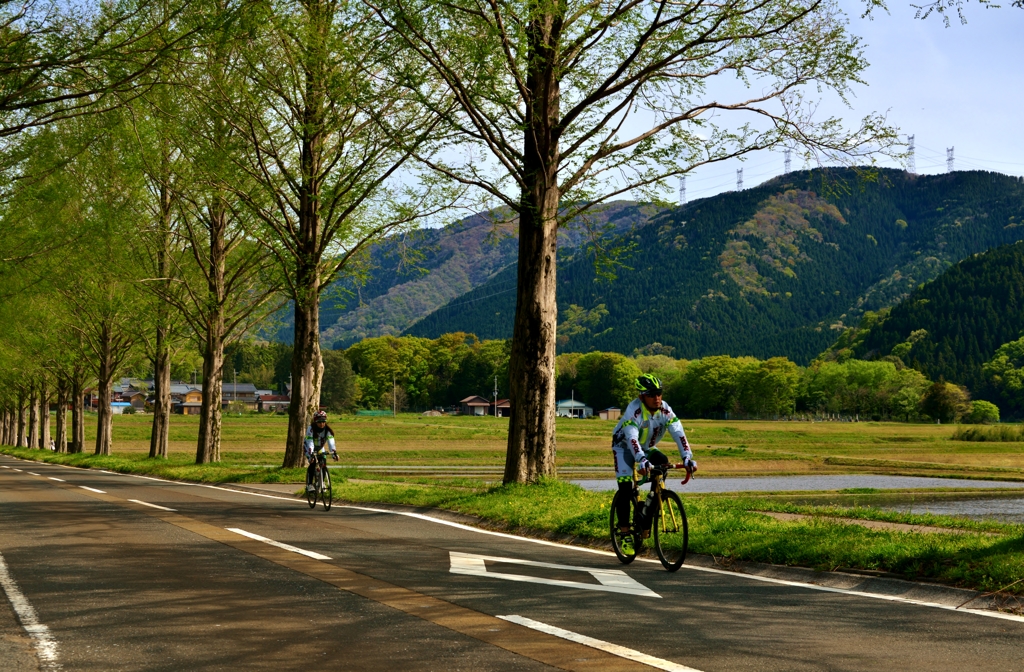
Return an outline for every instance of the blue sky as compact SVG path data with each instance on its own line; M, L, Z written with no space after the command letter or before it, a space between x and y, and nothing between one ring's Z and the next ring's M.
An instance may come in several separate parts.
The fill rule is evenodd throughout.
M961 25L955 15L947 29L940 16L914 20L915 10L907 0L890 0L889 13L875 11L874 19L860 19L863 5L857 0L840 0L850 19L851 32L865 39L867 59L871 64L864 77L869 86L856 86L851 110L826 101L826 110L854 121L873 111L888 112L889 121L900 128L902 134L915 134L917 173L937 173L946 171L946 148L954 147L956 170L983 169L1024 176L1024 132L1020 126L1024 107L1024 76L1020 73L1024 54L1024 10L1008 7L987 10L974 2L966 6L967 25ZM697 169L687 180L688 201L736 188L736 168L744 166L744 186L751 187L782 172L782 154L764 153L751 156L745 163L733 162ZM896 165L890 161L883 161L881 165ZM793 169L801 167L794 158Z

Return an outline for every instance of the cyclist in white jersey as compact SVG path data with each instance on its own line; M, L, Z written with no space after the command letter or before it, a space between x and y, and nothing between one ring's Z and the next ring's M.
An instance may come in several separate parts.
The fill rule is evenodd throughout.
M618 498L618 519L627 523L619 529L624 535L630 532L628 524L633 471L634 464L638 472L646 476L652 464L657 465L668 464L668 458L655 447L668 432L675 442L684 466L696 472L697 465L693 458L683 427L669 405L662 400L663 389L660 379L650 374L642 374L634 383L640 395L628 405L613 432L612 448L619 491L624 494Z

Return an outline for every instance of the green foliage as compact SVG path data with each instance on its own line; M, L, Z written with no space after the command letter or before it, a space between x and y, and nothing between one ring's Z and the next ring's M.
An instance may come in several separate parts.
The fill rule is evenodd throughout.
M333 412L340 412L350 410L355 407L360 397L360 392L352 366L344 352L332 350L324 350L322 354L324 365L324 370L321 388L321 404Z
M930 417L944 423L959 421L963 416L971 411L969 392L965 388L948 382L938 381L927 389L921 400L921 410Z
M863 324L863 330L880 320L888 309L957 262L988 249L1019 240L1022 229L1006 226L1024 217L1024 185L1014 177L970 171L931 176L909 176L901 171L880 170L878 182L865 183L851 170L795 172L755 188L699 200L664 213L622 237L636 244L636 251L626 256L614 282L598 280L591 257L563 255L559 263L559 314L573 304L587 310L603 303L608 314L593 333L572 336L559 352L597 350L630 353L654 343L673 348L672 355L686 360L720 354L784 357L805 365L840 338L846 340L831 357L846 358L852 348L859 358L876 349L881 357L917 329L927 329L930 338L915 345L908 367L918 357L927 376L975 386L975 382L954 375L953 370L979 368L1001 344L1017 338L1024 329L1024 313L1009 306L1023 304L1017 290L994 297L973 286L955 294L972 313L946 330L909 322L883 344L862 345L863 332L846 333L847 325ZM511 337L516 271L514 265L412 326L407 333L428 337L459 330L472 331L482 338ZM933 307L935 313L957 321L955 309ZM750 253L726 253L740 243L750 246ZM958 335L964 344L963 356L954 356ZM982 358L971 360L975 341ZM831 185L827 199L821 195L823 183ZM975 294L981 299L974 307L966 305ZM933 355L923 359L924 348L933 348ZM955 282L942 291L953 295ZM844 224L828 208L837 210ZM892 225L898 219L909 226Z
M971 424L985 424L998 423L1000 420L999 408L994 404L990 402L982 400L975 400L971 402L970 410L964 418L964 422Z
M364 339L344 352L356 376L362 406L370 408L392 408L392 388L399 386L409 407L418 409L451 405L470 395L491 396L496 378L500 395L508 393L508 344L503 341L480 341L470 333L445 334L437 339L388 336Z
M611 407L625 408L636 395L634 380L643 373L634 361L618 353L593 352L581 356L576 364L578 373L577 392L576 398L584 401L596 410Z
M1024 313L1019 309L1024 303L1024 243L1015 243L972 256L953 266L938 278L915 290L883 318L868 325L846 346L855 356L868 359L895 358L934 379L943 379L966 386L978 396L997 402L1015 416L1024 411L1024 379L1019 372L1024 359L1024 342L1017 340L1024 331ZM972 227L984 226L980 213L970 220ZM965 223L954 232L968 228Z
M982 442L1019 442L1024 441L1024 426L999 425L992 427L980 427L974 426L968 427L958 426L951 438L955 441Z

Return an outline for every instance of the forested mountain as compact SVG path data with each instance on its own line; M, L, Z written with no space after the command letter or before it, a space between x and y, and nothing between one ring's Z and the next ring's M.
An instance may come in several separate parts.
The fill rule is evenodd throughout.
M985 396L987 381L982 368L1001 345L1018 339L1024 331L1024 243L1015 243L972 256L951 267L935 280L919 288L869 328L854 337L848 348L853 356L863 359L877 359L887 356L895 356L935 381L941 379L967 386L976 395Z
M327 290L320 317L323 342L329 347L344 348L367 337L401 333L408 326L459 296L486 282L497 272L515 262L517 255L516 220L500 212L488 212L471 216L441 229L425 229L406 235L394 237L372 249L365 277L337 283ZM561 231L562 248L569 250L582 246L588 229L610 233L619 232L642 226L653 215L659 212L658 208L623 201L610 204L586 220L572 223ZM285 313L282 318L289 325L291 317Z
M1024 238L1024 180L993 173L967 171L926 177L883 169L873 181L857 170L793 172L754 188L700 200L658 215L645 227L626 233L618 240L625 252L615 280L599 279L591 259L576 250L565 252L559 269L560 349L565 352L598 350L628 353L656 344L670 347L674 357L692 358L720 354L787 357L804 364L830 345L845 325L857 323L865 311L889 307L967 256ZM511 265L477 288L450 302L408 329L407 334L434 337L444 332L469 331L485 339L510 337L515 300L515 268Z

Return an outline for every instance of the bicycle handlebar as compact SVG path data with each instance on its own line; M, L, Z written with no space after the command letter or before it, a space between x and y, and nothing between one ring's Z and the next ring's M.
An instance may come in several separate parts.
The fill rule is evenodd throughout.
M685 463L678 463L674 464L666 465L670 468L679 469L686 469L686 477L681 481L681 485L685 485L693 476L693 469L686 466Z

